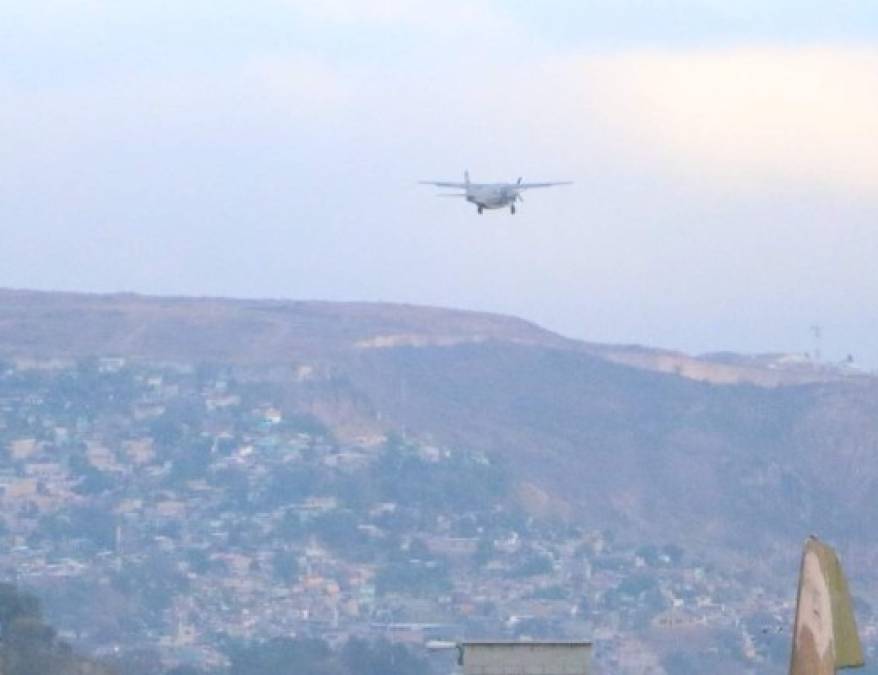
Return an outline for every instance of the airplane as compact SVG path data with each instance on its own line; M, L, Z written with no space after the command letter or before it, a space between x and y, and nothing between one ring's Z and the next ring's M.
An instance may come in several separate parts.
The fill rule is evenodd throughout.
M535 183L523 183L521 177L514 183L501 183L487 184L470 182L469 172L465 171L463 183L432 181L420 181L420 184L432 185L437 187L446 188L463 189L464 193L443 194L437 195L441 197L453 197L464 198L469 202L475 204L479 215L483 213L483 209L500 209L509 206L511 215L516 213L516 202L524 202L521 192L528 189L539 188L571 184L571 181Z

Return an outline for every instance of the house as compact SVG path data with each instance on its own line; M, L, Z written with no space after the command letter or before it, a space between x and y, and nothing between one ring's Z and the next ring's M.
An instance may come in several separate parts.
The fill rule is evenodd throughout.
M17 460L26 459L38 453L40 449L40 447L36 439L32 438L21 438L13 440L9 443L9 453L12 459Z

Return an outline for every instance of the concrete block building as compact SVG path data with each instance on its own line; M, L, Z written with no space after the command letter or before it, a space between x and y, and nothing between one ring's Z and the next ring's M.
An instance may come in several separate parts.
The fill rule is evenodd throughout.
M590 667L592 647L590 642L573 641L529 642L504 642L478 641L461 644L463 675L588 675L592 672Z

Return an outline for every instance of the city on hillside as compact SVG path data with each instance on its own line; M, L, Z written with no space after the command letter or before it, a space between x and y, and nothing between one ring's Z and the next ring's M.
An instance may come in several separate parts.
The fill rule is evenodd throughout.
M733 573L673 541L633 542L609 530L584 530L559 518L530 516L502 461L462 448L439 447L398 434L341 442L311 416L288 414L271 384L238 380L232 371L217 366L139 363L107 358L75 361L7 362L0 365L0 542L0 574L42 597L60 636L100 657L124 660L126 654L148 654L165 668L188 665L210 672L228 667L232 646L281 637L318 638L339 646L354 638L402 644L432 660L438 672L448 666L429 646L464 639L590 639L596 643L595 661L606 672L702 673L706 663L754 674L787 660L793 600L790 570L774 570L759 584L750 572ZM878 619L864 602L857 608L866 642L874 645Z

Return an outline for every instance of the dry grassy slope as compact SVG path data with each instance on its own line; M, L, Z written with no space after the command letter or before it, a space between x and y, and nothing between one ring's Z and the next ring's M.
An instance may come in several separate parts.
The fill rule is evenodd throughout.
M343 303L155 297L128 294L106 295L38 292L0 289L0 356L70 358L99 355L112 355L173 361L215 361L243 364L284 364L335 359L339 354L355 350L434 346L493 341L540 346L589 353L606 360L641 369L673 374L695 380L720 384L751 383L764 387L843 379L839 373L827 370L779 370L746 363L736 364L696 358L676 352L627 346L601 345L570 340L520 319L492 314L416 306L373 303Z
M720 386L625 367L579 352L515 345L477 344L442 348L388 350L363 356L348 372L352 385L395 426L410 428L445 443L475 445L507 460L519 480L533 484L558 501L560 511L595 524L615 523L676 537L687 531L697 535L739 537L745 524L748 534L803 536L810 532L849 533L864 527L861 515L878 509L878 385L845 383L769 388L746 385Z
M404 428L420 436L486 450L506 462L523 487L522 493L543 512L557 511L594 526L623 525L650 531L656 538L679 539L685 532L692 536L784 535L797 540L809 532L851 533L867 526L860 514L878 511L878 387L871 379L782 387L713 384L659 371L671 355L638 348L609 347L573 342L521 320L477 313L394 305L101 296L0 291L0 357L68 357L115 355L172 361L216 361L233 363L258 374L268 372L285 390L289 407L314 413L342 434L377 433L388 428ZM617 362L637 358L639 368Z
M550 346L570 345L574 343L523 320L481 313L391 304L306 302L204 298L158 298L134 295L97 295L0 290L0 356L75 357L106 355L186 361L211 360L243 364L268 364L334 357L340 352L356 349L498 340Z

